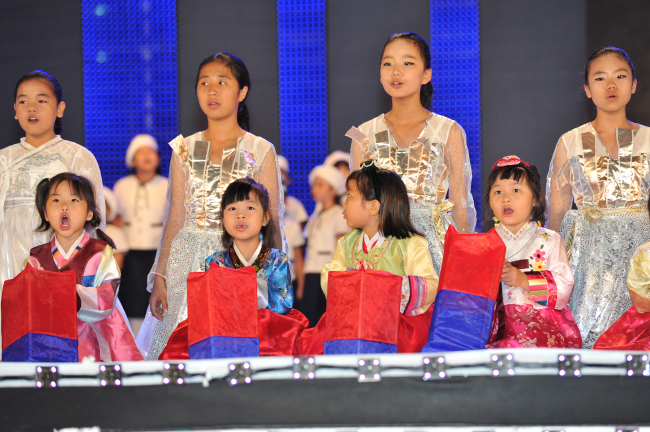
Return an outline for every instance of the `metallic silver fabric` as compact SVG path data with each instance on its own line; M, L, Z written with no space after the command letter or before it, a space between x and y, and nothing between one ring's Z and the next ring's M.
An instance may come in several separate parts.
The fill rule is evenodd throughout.
M604 213L599 222L590 222L583 211L571 210L565 215L560 233L571 257L571 267L574 275L575 283L569 306L581 333L584 349L591 349L600 335L605 331L632 306L626 283L626 279L630 266L630 259L637 248L650 240L650 223L647 212L617 213Z
M439 276L440 274L444 249L443 244L444 239L440 239L433 220L432 211L431 207L424 205L415 204L411 203L411 220L416 230L425 236L429 245L429 250L435 270ZM455 226L449 212L440 212L440 217L443 223L445 231L451 225Z

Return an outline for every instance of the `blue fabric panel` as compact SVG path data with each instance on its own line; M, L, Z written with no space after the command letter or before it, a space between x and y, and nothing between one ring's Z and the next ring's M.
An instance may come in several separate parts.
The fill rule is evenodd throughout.
M235 337L227 337L213 336L189 346L189 359L208 359L225 358L248 357L260 357L259 338Z
M82 285L86 287L92 287L94 286L94 282L96 275L87 275L82 277Z
M359 339L348 339L346 340L341 340L325 341L324 346L324 354L328 355L339 354L368 354L397 353L397 345Z
M78 341L73 339L66 338L36 333L28 333L18 339L2 351L2 362L78 362Z
M442 290L437 294L427 343L421 352L457 351L468 350L485 349L491 330L495 305L494 300L479 296L447 290Z

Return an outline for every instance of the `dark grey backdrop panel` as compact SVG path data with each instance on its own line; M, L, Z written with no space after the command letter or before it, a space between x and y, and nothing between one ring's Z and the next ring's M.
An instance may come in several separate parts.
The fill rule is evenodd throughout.
M61 84L66 108L64 116L65 129L62 135L67 139L84 145L82 44L81 31L81 6L79 1L65 1L35 0L28 2L3 1L0 7L0 129L2 133L0 148L17 143L24 134L18 123L14 118L15 113L13 107L14 101L13 94L16 82L24 74L36 69L42 69L54 75Z
M338 150L350 151L350 140L344 136L347 130L390 110L390 99L384 91L379 81L380 60L383 44L390 35L398 32L413 31L430 42L429 0L404 0L396 3L390 0L357 1L335 0L328 0L327 5L328 92L329 106L329 151Z
M198 104L194 88L198 66L203 59L217 52L224 51L230 52L240 57L245 63L249 71L253 88L249 93L247 102L251 117L251 132L272 142L279 150L279 116L276 1L204 0L185 0L177 2L178 24L179 78L179 120L181 133L186 136L207 128L207 121Z
M587 47L583 62L594 51L604 46L616 46L625 50L630 57L635 67L638 84L636 93L632 98L627 108L628 120L650 126L650 61L650 32L648 32L648 19L650 15L650 3L646 0L628 0L624 1L608 0L588 0L587 5ZM587 105L591 119L595 117L595 108L589 100Z
M499 158L513 153L538 166L544 180L557 140L563 133L580 125L585 122L584 95L582 88L582 69L586 58L584 54L586 42L585 0L549 0L541 2L510 0L480 2L482 126L483 185L489 174L492 164Z

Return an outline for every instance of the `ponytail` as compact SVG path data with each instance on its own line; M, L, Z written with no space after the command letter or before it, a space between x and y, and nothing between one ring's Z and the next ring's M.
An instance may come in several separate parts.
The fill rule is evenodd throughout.
M244 101L240 102L237 114L237 121L240 127L245 131L250 132L250 120L249 111L246 104L244 99Z
M113 240L102 230L96 227L95 231L98 239L107 242L109 246L110 246L114 249L116 249L116 246Z
M423 107L428 110L431 111L432 98L433 94L433 87L431 81L427 83L422 85L420 91L420 100Z

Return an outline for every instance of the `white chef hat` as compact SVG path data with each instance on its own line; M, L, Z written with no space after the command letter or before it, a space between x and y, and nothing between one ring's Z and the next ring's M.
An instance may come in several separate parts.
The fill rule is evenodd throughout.
M279 155L278 158L278 162L279 168L287 173L289 172L289 163L285 156Z
M325 165L335 166L338 162L344 162L349 165L350 163L350 154L339 150L333 152L325 159L324 164Z
M149 147L158 152L159 148L156 140L153 136L146 134L139 134L134 137L131 141L126 153L125 162L128 167L132 169L132 162L135 155L140 148L145 147Z
M317 176L326 181L336 192L340 197L346 193L346 178L337 168L327 165L318 165L311 170L309 177L309 183L312 187Z
M106 206L110 208L111 213L108 219L107 218L107 223L110 223L117 215L119 210L118 207L118 203L117 198L115 194L112 190L105 186L104 185L103 192Z

